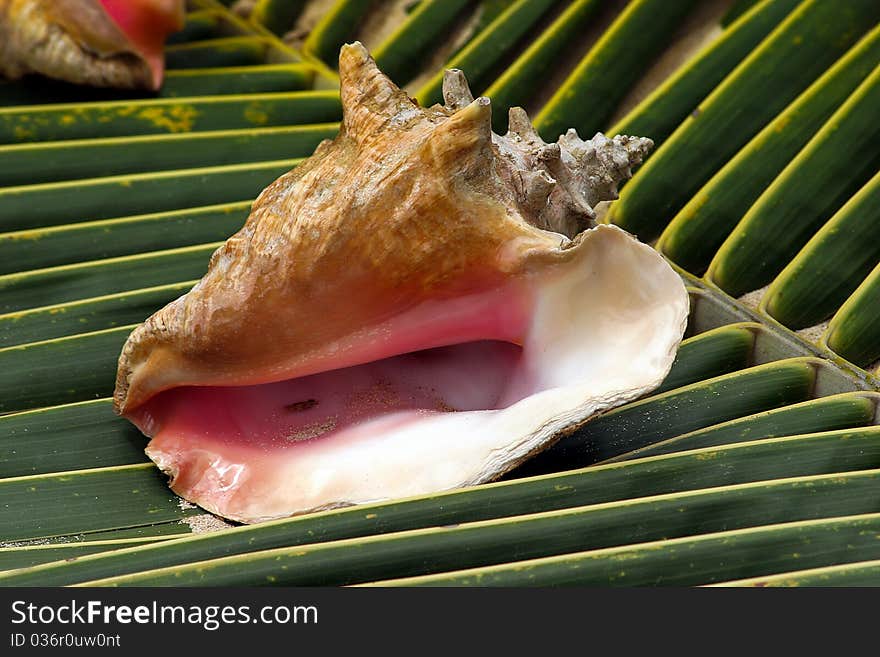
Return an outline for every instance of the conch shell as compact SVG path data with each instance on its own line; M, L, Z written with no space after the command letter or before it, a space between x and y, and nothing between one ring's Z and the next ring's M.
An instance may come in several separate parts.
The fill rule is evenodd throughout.
M311 158L267 187L256 200L245 226L212 255L208 273L191 291L154 314L130 335L120 359L114 406L152 438L146 453L169 475L175 492L219 515L248 523L340 506L425 493L492 480L600 412L648 392L662 381L671 365L685 325L689 301L682 281L659 254L615 226L592 226L594 203L616 197L616 186L651 147L649 139L599 136L584 142L571 130L555 144L543 143L520 108L511 109L508 135L492 135L488 98L473 99L460 71L447 72L443 106L421 108L385 76L358 42L342 48L339 66L344 119L338 137L321 143Z
M161 86L164 68L163 47L165 37L184 26L184 0L0 0L0 75L14 79L29 73L37 73L74 83L105 87L157 89Z

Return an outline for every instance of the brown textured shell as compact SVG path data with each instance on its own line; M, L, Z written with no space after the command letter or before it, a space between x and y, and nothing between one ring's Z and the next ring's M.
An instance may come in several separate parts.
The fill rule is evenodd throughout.
M564 236L538 229L586 225L593 214L583 195L562 186L570 172L558 147L542 154L549 147L533 134L507 135L507 143L492 135L489 99L470 100L469 90L450 84L446 107L421 108L382 74L360 43L343 48L339 62L344 125L335 140L322 143L311 158L267 187L254 204L246 225L212 256L207 274L190 292L163 308L132 333L121 354L114 402L117 412L128 413L162 390L183 385L238 385L271 381L309 373L363 332L425 301L438 301L485 289L568 258ZM625 176L651 145L649 140L629 142L613 142L618 166L616 181Z
M0 0L0 74L15 79L29 73L37 73L79 84L123 88L154 88L155 76L148 63L137 51L124 33L107 14L98 0Z

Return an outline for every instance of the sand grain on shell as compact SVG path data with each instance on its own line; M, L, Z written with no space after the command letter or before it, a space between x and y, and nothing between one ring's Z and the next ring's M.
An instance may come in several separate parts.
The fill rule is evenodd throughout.
M335 429L337 423L335 418L331 417L324 420L306 425L296 431L291 433L286 436L286 440L292 442L297 442L309 440L318 437Z

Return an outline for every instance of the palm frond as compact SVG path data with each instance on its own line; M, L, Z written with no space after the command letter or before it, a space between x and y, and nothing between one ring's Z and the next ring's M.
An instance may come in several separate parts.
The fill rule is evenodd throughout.
M504 585L636 584L829 585L877 584L880 571L880 313L878 69L880 62L880 6L875 1L775 0L724 2L469 1L424 0L407 14L404 3L335 2L321 15L312 3L261 0L247 20L213 0L191 0L185 28L168 42L168 80L157 98L32 79L0 84L0 418L0 585L240 585L273 584ZM604 414L496 484L240 527L227 527L176 497L144 454L141 433L112 413L110 400L119 350L131 327L193 285L220 241L240 227L256 194L337 131L341 113L333 68L339 44L358 37L369 44L384 68L424 104L438 101L441 64L463 68L478 92L492 97L496 131L505 129L507 107L524 104L547 134L574 126L585 136L604 128L654 137L658 147L605 217L649 240L680 269L693 301L687 336L666 382L651 395ZM688 40L697 25L707 37L695 45ZM303 46L296 51L278 37L285 33Z

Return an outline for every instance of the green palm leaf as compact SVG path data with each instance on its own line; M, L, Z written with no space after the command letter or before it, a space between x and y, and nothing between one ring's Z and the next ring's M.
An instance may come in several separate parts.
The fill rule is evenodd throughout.
M246 21L213 0L190 0L185 29L169 40L167 82L156 98L32 79L0 85L0 585L112 584L117 585L323 584L444 585L877 585L880 517L880 253L877 249L879 137L876 130L880 10L874 1L779 0L715 2L633 0L622 9L596 0L421 2L407 14L400 3L334 2L318 17L312 3L261 0ZM113 414L110 402L119 348L133 326L192 286L218 244L241 225L256 194L336 131L341 112L333 69L339 44L357 37L370 45L381 65L424 104L439 101L440 61L464 69L477 91L492 97L496 131L504 130L508 106L525 105L548 137L569 126L588 134L605 126L654 138L659 146L606 217L648 239L681 268L693 302L688 332L668 378L652 395L606 413L496 484L240 527L226 526L176 497L144 453L141 433ZM722 21L681 58L685 26ZM288 33L303 44L298 52L275 36Z

